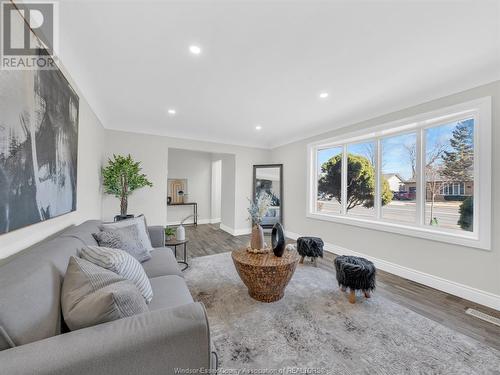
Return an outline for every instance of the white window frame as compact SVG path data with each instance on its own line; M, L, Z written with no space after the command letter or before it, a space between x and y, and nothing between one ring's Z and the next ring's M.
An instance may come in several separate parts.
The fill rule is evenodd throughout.
M491 97L482 98L383 124L362 130L348 133L335 137L307 144L308 171L306 217L395 233L486 250L491 250L491 193L492 149ZM375 139L377 152L377 165L380 165L380 142L382 138L404 134L406 133L417 133L417 192L416 196L417 218L415 224L383 220L381 213L381 204L375 204L375 217L367 217L346 215L346 199L342 199L342 214L317 212L317 151L324 148L343 147L342 180L342 189L346 190L347 170L347 145ZM470 232L425 225L425 177L422 172L424 160L421 156L425 151L425 141L424 132L428 128L464 119L465 118L474 118L474 231ZM376 198L379 194L381 175L380 169L376 166ZM342 197L346 196L346 191L342 191Z
M445 183L442 183L442 184L439 189L439 195L444 196L465 196L465 182L449 182Z

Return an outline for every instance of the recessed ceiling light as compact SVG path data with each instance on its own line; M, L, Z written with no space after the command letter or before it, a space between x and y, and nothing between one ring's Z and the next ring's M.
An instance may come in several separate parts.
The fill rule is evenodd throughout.
M319 96L321 99L325 99L329 96L328 92L321 92L319 95Z
M176 110L174 109L168 109L168 111L167 111L169 115L173 116L176 115Z
M189 48L190 52L195 55L199 55L201 52L201 48L199 46L195 45L191 45Z
M260 129L261 131L262 127L261 125L257 125L256 124L255 129L259 131Z

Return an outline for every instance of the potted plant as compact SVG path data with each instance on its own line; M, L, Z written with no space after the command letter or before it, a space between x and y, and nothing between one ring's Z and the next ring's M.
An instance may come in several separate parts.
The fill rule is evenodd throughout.
M125 219L134 216L132 215L127 215L128 201L128 197L133 191L146 186L152 187L153 185L141 171L140 162L135 162L130 155L126 156L117 155L113 155L113 158L108 160L108 165L102 169L103 185L105 193L113 195L120 199L120 215L115 216L116 221Z
M250 248L253 250L262 250L264 247L264 235L262 225L261 227L262 220L269 208L271 204L272 200L272 196L266 192L262 192L256 197L255 201L250 200L250 205L248 209L249 214L249 218L252 222L252 230Z
M165 230L165 236L167 240L171 240L172 239L175 237L176 231L173 227L166 227Z

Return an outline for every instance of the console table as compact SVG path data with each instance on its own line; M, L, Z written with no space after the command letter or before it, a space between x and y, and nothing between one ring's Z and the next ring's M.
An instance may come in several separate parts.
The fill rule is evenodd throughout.
M196 227L197 225L197 220L198 216L197 211L198 211L196 202L189 202L185 203L167 203L167 206L193 206L194 224Z

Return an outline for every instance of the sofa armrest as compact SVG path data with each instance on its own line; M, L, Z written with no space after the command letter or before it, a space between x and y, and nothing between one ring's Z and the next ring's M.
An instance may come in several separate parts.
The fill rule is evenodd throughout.
M154 311L79 330L9 349L0 352L0 373L12 375L47 375L71 374L78 375L113 375L152 374L163 375L176 373L175 369L210 369L210 350L211 352L208 322L204 306L198 302L172 308Z
M148 231L150 236L151 242L153 247L157 248L158 247L164 247L165 245L165 228L161 226L148 226Z

